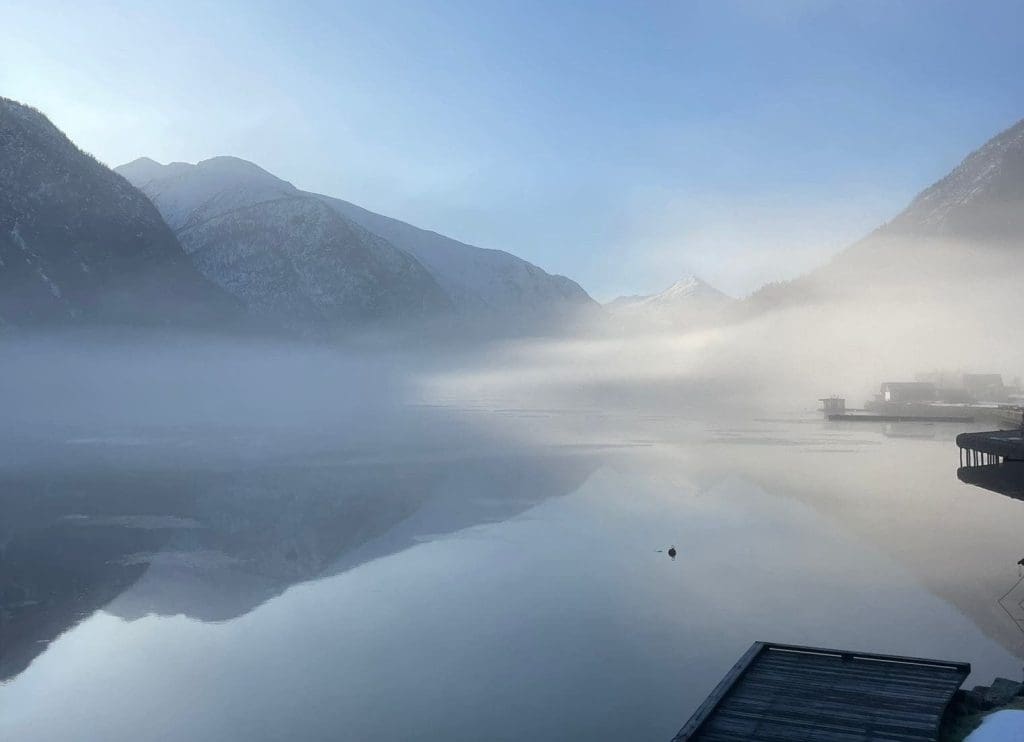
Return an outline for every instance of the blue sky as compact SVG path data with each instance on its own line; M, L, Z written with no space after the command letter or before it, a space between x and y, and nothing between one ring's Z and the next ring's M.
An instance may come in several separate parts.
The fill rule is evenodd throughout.
M243 156L303 188L324 192L478 245L505 249L575 279L599 298L659 290L691 270L735 295L806 270L892 215L986 139L1024 116L1023 4L1016 2L783 1L575 2L188 2L74 3L6 2L0 32L0 93L41 108L81 146L112 166L145 154L161 161L193 161L220 154Z

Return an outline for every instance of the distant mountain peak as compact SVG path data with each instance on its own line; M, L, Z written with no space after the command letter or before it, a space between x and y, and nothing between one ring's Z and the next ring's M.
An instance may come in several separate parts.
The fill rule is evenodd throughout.
M704 298L728 301L730 297L694 274L685 274L663 291L649 295L639 295L621 296L608 303L609 308L641 304L653 305L664 304L671 304L685 301L691 298Z
M123 168L163 168L162 164L148 157L143 156L121 166Z
M258 165L250 161L238 157L222 155L210 158L197 162L193 167L204 170L228 173L242 177L267 178L278 182L287 183Z
M241 181L264 184L285 189L295 189L294 185L276 176L250 161L234 156L218 156L193 163L176 161L164 164L148 157L141 157L114 169L139 188L150 182L178 176L194 178L198 175L210 182L226 183L234 187Z
M726 297L724 293L715 288L699 277L693 274L686 274L666 289L655 296L666 297L684 297L698 295L704 295Z
M134 184L146 183L158 177L164 176L166 166L148 157L140 157L115 169L117 172Z
M663 291L652 295L636 295L619 297L605 305L607 310L621 319L641 320L660 325L690 324L708 319L720 313L732 303L733 299L693 274L686 274Z

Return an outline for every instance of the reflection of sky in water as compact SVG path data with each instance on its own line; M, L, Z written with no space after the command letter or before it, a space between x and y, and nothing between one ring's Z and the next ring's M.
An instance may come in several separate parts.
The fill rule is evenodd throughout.
M1024 504L966 487L955 480L956 453L946 435L887 437L881 428L854 429L772 420L695 435L690 425L674 431L646 420L633 426L593 428L579 443L645 440L652 445L603 448L594 469L567 493L505 507L486 484L490 475L511 498L531 458L480 464L480 476L460 479L458 465L434 483L435 493L380 534L337 558L323 578L294 586L235 619L207 623L183 616L148 616L129 621L100 611L54 642L27 670L0 688L0 739L155 739L668 739L746 646L758 639L971 661L980 682L1019 673L1020 635L996 600L1015 581ZM112 605L113 612L139 594L185 579L163 560ZM656 551L674 543L680 552L674 562ZM541 480L523 475L524 490Z

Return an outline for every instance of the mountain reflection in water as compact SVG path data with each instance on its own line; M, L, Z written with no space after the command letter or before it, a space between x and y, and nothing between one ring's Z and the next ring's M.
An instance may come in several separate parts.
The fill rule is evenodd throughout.
M164 440L140 458L122 438L83 441L90 447L116 451L127 460L118 466L73 455L28 468L0 470L3 551L0 573L0 680L19 673L57 636L98 609L132 620L148 615L184 615L204 621L224 621L245 614L296 583L331 575L435 536L487 522L504 520L549 498L575 490L598 465L593 455L547 453L513 448L440 460L360 461L344 451L271 456L260 461L206 460L184 469L179 460L164 461Z
M312 433L298 440L233 433L121 434L101 440L66 435L64 444L12 443L1 453L5 677L0 687L0 737L24 740L269 739L659 739L671 736L746 646L756 639L971 661L980 680L1018 674L1024 637L998 601L1017 577L1023 511L1014 500L975 493L956 479L955 426L937 426L900 435L883 426L834 424L801 417L741 422L501 408L466 413L458 436L431 419L401 439L379 445L336 444L331 435Z

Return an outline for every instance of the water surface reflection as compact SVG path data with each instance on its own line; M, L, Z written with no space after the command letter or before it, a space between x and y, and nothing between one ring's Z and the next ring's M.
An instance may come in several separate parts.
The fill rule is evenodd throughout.
M673 733L747 645L757 639L969 660L982 680L1018 674L1023 636L997 602L1017 573L1020 503L971 490L956 479L955 430L940 428L900 435L888 428L847 427L799 417L730 425L649 417L587 416L567 411L517 413L504 405L501 438L445 440L443 457L428 437L396 458L361 451L271 445L257 465L215 455L184 469L178 457L140 455L136 467L5 470L5 542L4 583L20 590L4 659L9 681L0 688L0 737L28 740L242 739L666 739ZM673 544L675 560L658 552Z

